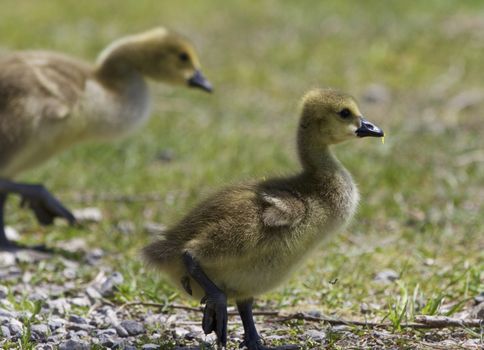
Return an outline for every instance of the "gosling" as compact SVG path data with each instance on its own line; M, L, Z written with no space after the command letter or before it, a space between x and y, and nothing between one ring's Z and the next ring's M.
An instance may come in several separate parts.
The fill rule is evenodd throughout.
M13 193L22 196L22 202L32 209L39 222L44 225L52 223L55 217L65 218L71 224L75 222L74 216L53 196L42 185L18 183L13 180L19 174L42 163L55 154L81 141L93 139L107 139L133 131L149 118L150 95L144 78L150 78L156 81L199 88L211 92L212 86L201 73L199 60L192 44L183 36L163 28L157 28L146 32L125 37L113 42L99 56L95 66L59 53L40 51L16 52L0 57L0 250L12 250L21 248L6 238L4 227L4 206L8 194Z
M215 330L219 345L225 346L227 339L227 299L235 300L244 328L244 342L240 345L252 350L268 349L262 343L255 326L252 314L253 298L278 286L313 252L320 246L323 239L344 226L354 214L360 196L350 174L332 153L331 146L357 137L383 137L383 130L364 119L354 99L348 95L331 89L315 89L304 95L297 137L299 158L303 169L298 174L285 178L277 178L225 188L207 199L192 210L189 214L157 240L144 248L143 255L148 263L157 267L168 276L175 285L205 303L202 327L206 335Z

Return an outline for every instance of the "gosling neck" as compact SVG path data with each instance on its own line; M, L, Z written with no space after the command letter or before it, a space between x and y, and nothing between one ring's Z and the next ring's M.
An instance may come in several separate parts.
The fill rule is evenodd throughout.
M110 46L100 54L96 64L95 73L96 76L105 86L119 90L123 90L134 84L137 85L144 81L143 76L132 60L133 48L127 44L122 45Z
M132 49L127 45L104 49L99 58L95 70L95 76L98 82L110 92L106 95L107 101L104 107L106 108L103 118L93 117L95 119L96 127L96 136L102 136L102 138L119 136L130 132L144 123L149 118L150 100L148 86L143 76L132 62Z
M303 168L303 172L313 177L318 177L330 175L339 172L344 168L332 152L331 147L328 143L311 141L312 139L303 134L306 132L300 128L298 135L298 151L300 162Z

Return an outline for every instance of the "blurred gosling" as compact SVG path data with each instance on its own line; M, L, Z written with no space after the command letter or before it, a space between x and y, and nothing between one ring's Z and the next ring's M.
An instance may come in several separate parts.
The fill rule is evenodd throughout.
M197 54L190 41L181 35L162 28L157 28L146 32L125 37L115 41L101 53L95 65L58 53L43 51L14 52L0 57L0 250L10 250L21 248L6 238L4 227L4 205L9 193L21 195L23 203L31 208L41 224L49 224L57 217L65 218L71 223L75 222L74 216L41 185L16 183L14 179L22 172L41 164L55 154L79 142L91 139L104 139L126 134L138 128L148 119L150 112L150 96L145 78L174 85L183 85L202 89L210 92L212 87L202 74Z
M368 136L383 137L383 130L364 119L354 99L348 95L331 89L314 89L304 96L297 136L299 157L302 167L301 171L294 176L244 184L228 187L210 197L197 206L176 225L143 250L145 259L166 274L175 285L194 297L206 302L202 324L205 334L215 331L220 345L225 346L227 337L227 299L235 300L244 328L244 341L241 345L251 350L267 349L262 343L254 324L252 313L253 298L278 286L332 233L342 229L354 214L359 197L357 189L350 174L334 156L331 146L345 141Z

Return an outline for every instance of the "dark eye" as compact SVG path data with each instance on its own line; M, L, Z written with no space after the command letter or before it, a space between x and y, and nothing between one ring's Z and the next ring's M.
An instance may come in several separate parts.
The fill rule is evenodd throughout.
M189 61L189 55L187 53L183 52L179 54L179 57L180 61L185 62Z
M342 109L338 114L343 118L346 119L350 117L351 117L352 113L351 112L348 108L346 108Z

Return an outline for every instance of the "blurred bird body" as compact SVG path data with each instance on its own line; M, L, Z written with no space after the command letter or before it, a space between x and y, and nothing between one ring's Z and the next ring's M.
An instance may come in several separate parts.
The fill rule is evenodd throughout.
M64 150L76 143L95 138L104 139L131 131L147 119L149 110L149 99L146 85L143 80L129 83L125 91L117 91L105 88L95 77L90 69L81 63L64 56L40 52L27 52L16 55L12 55L0 61L0 89L9 89L9 98L6 108L0 111L0 177L12 178L19 173L41 163L56 153Z
M77 143L91 139L104 140L123 135L135 130L149 118L150 97L145 77L160 82L200 88L209 92L213 88L200 72L200 64L194 48L185 37L162 28L157 28L146 32L125 37L114 42L101 53L95 65L58 53L43 51L29 51L12 53L0 57L0 248L10 245L3 230L3 208L8 192L31 198L30 205L41 223L50 223L56 215L74 221L73 215L42 187L37 185L17 184L11 181L19 174L42 163L54 155Z
M64 150L73 144L89 139L107 139L117 136L121 136L136 129L148 119L150 99L145 77L177 84L187 83L199 68L199 61L193 48L187 40L180 36L160 28L155 30L121 39L110 45L100 56L95 66L71 57L57 53L42 51L29 51L13 53L0 58L0 178L12 178L19 173L41 163L56 153ZM162 55L173 56L173 60L177 60L180 53L188 54L188 60L185 67L175 64L167 64L168 68L161 67Z

